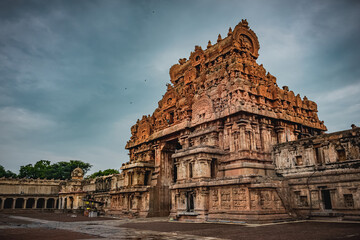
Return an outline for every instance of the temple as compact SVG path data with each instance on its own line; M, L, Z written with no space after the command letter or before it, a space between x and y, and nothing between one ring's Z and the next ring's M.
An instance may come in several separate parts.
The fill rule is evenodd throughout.
M121 166L121 174L103 177L93 180L84 180L75 173L71 181L63 182L59 190L60 202L58 208L70 208L68 200L71 195L82 196L90 194L105 202L105 214L147 217L167 216L175 220L209 221L224 220L255 222L282 220L332 210L336 214L360 213L360 194L358 189L360 182L360 129L355 126L351 130L325 135L326 128L323 121L318 119L316 103L291 91L287 86L278 87L275 77L266 71L262 64L256 63L260 46L256 34L250 29L246 20L242 20L234 29L230 28L226 37L218 36L217 43L213 44L209 41L206 50L197 45L188 59L184 58L170 68L170 84L152 115L144 116L131 127L131 139L125 144L131 159ZM75 205L80 208L81 199Z

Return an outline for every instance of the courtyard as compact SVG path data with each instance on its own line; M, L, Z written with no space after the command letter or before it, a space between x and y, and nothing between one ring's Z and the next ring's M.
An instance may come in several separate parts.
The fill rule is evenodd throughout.
M13 213L4 213L0 214L0 239L54 239L58 240L73 239L97 239L101 238L108 239L205 239L209 240L222 239L290 239L294 240L301 239L360 239L360 223L356 222L341 222L325 220L317 220L286 222L262 224L251 224L226 222L222 223L206 223L176 222L170 221L166 218L141 218L135 219L105 218L101 217L95 218L89 218L79 215L73 214L42 212L31 211L33 212Z

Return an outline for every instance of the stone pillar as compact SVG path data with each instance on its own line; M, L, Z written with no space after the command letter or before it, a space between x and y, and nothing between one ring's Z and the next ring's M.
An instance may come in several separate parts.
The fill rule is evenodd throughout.
M34 200L34 204L33 208L36 209L37 208L37 204L38 198L34 198L35 202Z
M23 209L26 209L27 200L29 199L25 198L24 197L23 205Z
M12 209L15 209L15 206L17 198L13 198L12 207Z
M248 121L243 119L242 119L237 122L239 127L239 139L240 145L239 149L242 150L246 150L247 148L246 139L246 135L245 128Z
M256 133L256 125L253 123L251 124L249 129L251 129L250 132L251 139L250 144L250 148L252 151L256 151L257 149Z
M134 179L137 186L140 186L144 185L145 176L145 172L144 169L137 169L139 170L135 171L135 179Z
M234 152L235 150L235 137L234 137L236 129L235 131L235 126L232 124L226 127L229 127L227 128L229 133L228 140L229 138L229 146L230 152Z
M4 205L6 198L2 198L0 209L4 209Z
M154 155L155 160L155 164L154 175L156 175L158 177L160 171L161 159L161 151L163 147L158 144L154 146L155 150L155 157Z
M282 143L286 141L285 136L285 129L286 128L279 126L275 128L277 136L278 136L278 143Z
M46 209L47 207L47 203L49 198L44 198L44 204L43 208Z
M227 123L225 124L224 135L224 149L226 150L232 148L230 147L231 143L231 129L232 125L231 123Z
M246 148L248 150L253 150L253 133L252 129L250 125L246 125L245 130L246 141L245 139Z
M262 150L267 153L268 153L272 150L270 149L271 143L271 136L270 131L267 127L266 125L261 125L260 130L261 136L261 140Z
M199 198L198 200L199 206L195 205L195 211L200 213L205 214L208 212L209 208L209 192L208 188L204 187L201 187L199 190L197 198Z

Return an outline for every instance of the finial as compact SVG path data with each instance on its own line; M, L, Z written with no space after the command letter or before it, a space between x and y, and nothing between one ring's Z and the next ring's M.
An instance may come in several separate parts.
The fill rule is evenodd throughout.
M246 19L242 19L241 23L240 24L244 27L248 28L248 23Z
M195 51L201 51L202 50L201 46L196 45L195 47Z
M219 34L218 37L217 42L220 42L222 39L221 34Z
M228 32L228 36L232 35L232 28L230 27Z
M210 39L208 42L207 48L210 48L212 45Z

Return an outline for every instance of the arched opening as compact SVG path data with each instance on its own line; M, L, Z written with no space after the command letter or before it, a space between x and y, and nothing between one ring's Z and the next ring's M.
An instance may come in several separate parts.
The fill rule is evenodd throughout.
M53 198L49 198L47 201L46 208L54 208L55 200Z
M13 198L7 198L6 200L5 198L4 205L4 209L11 209L12 208L13 200L14 202Z
M56 204L55 208L58 209L59 209L59 199L56 200Z
M64 201L64 209L67 209L67 198L65 198Z
M16 198L15 207L16 208L23 208L24 203L24 199L22 198L18 198L17 200Z
M26 203L26 208L30 209L34 208L35 203L35 199L33 198L29 198Z
M45 206L45 199L43 198L39 198L37 202L37 204L36 208L44 208Z

